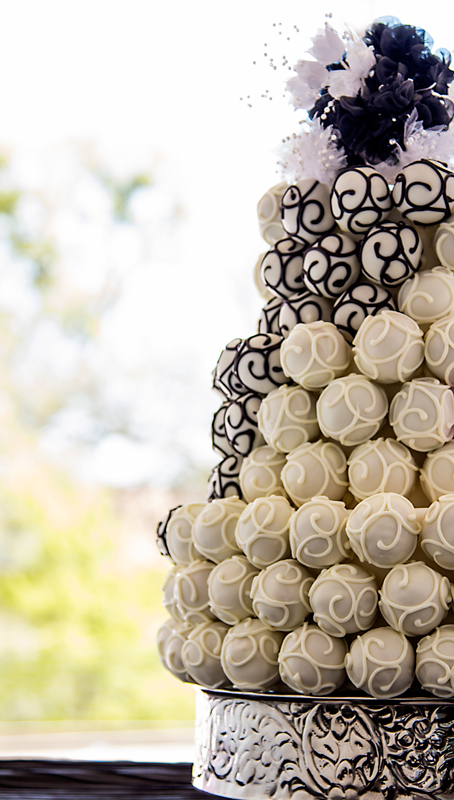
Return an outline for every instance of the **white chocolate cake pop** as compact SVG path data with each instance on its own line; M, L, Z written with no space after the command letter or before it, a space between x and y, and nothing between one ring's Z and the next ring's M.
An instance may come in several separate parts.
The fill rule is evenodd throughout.
M335 378L345 374L350 366L350 350L343 336L331 322L318 321L313 323L296 325L290 332L288 337L283 340L281 348L281 362L285 374L303 387L309 390L316 390L324 387Z
M385 419L388 409L388 401L384 390L363 375L351 374L332 381L323 391L317 401L317 416L322 433L346 446L353 446L368 440L377 434Z
M360 272L360 265L357 252L357 246L355 241L345 234L337 233L331 233L320 238L310 247L305 250L303 264L303 275L304 283L309 291L326 298L337 298L358 280Z
M443 495L454 493L454 442L450 441L428 454L421 468L420 472L421 486L426 496L433 502L440 498Z
M284 194L287 190L288 186L285 182L281 182L268 190L259 201L257 207L260 234L268 244L272 245L280 239L285 238L285 232L281 220L280 205Z
M252 451L248 457L244 459L239 475L242 494L246 502L252 502L258 498L273 495L287 496L281 478L281 472L286 462L285 455L276 451L268 444Z
M289 539L289 525L293 509L284 497L272 496L257 498L254 502L249 504L239 517L236 530L236 542L250 562L256 567L263 569L277 561L287 558L290 554Z
M385 699L399 696L411 686L414 676L414 664L415 658L413 649L405 636L389 627L378 627L368 631L355 639L345 660L347 674L349 678L356 687L379 699Z
M234 496L233 497L216 499L206 505L194 521L192 532L194 542L199 553L207 560L217 563L241 552L236 544L235 531L239 516L246 507L246 503Z
M295 691L302 694L319 695L329 694L342 685L346 677L344 664L347 651L347 646L345 640L333 637L322 631L318 626L305 622L302 626L287 635L283 642L278 656L280 677L282 681Z
M156 638L156 647L158 656L162 665L167 669L167 665L165 661L165 648L168 640L172 633L173 633L176 622L174 618L168 618L161 625L158 630ZM192 629L192 625L188 627Z
M300 625L311 611L308 596L308 591L314 580L310 573L296 561L291 559L287 559L273 563L255 577L252 584L251 595L254 613L263 623L272 629L287 631L293 630Z
M303 281L303 261L306 244L293 238L283 238L275 244L273 248L265 254L261 267L261 276L264 283L272 294L284 298L302 291L306 288Z
M414 228L402 221L386 221L371 229L361 243L360 256L363 274L369 280L387 288L394 288L410 277L419 269L421 263L422 247L419 235Z
M284 299L279 309L278 331L282 337L287 338L291 330L298 324L302 323L306 324L321 321L331 322L332 302L326 298L314 294L308 291L303 291Z
M365 319L369 316L376 316L384 310L396 310L395 304L390 291L380 286L362 281L353 286L339 297L333 305L332 320L334 324L348 342L352 342Z
M422 159L406 165L396 178L393 190L393 202L402 215L404 219L419 225L431 225L440 223L447 219L454 210L454 174L441 162Z
M352 235L363 235L385 218L391 210L392 202L388 184L383 176L371 167L363 166L345 168L339 173L334 182L331 195L331 207L334 218L342 230Z
M183 568L176 574L174 591L178 610L183 618L184 622L188 622L194 625L214 619L214 615L209 607L208 586L207 582L214 565L213 563L205 560L198 560Z
M419 640L416 649L416 677L424 690L430 692L438 697L447 699L454 697L454 625L444 625L439 627L431 634Z
M271 392L263 399L257 415L259 429L268 445L278 452L287 453L312 440L318 438L319 433L314 396L299 386L285 384L278 389Z
M281 201L281 217L283 227L290 236L300 238L306 243L312 243L320 236L331 231L335 228L335 222L332 215L330 204L329 187L312 179L302 179L287 189Z
M401 495L408 496L414 489L418 474L418 467L409 449L403 444L394 439L381 437L359 445L351 453L348 460L348 478L351 492L357 500L362 500L380 492L387 492L394 491Z
M449 608L452 598L451 588L449 580L423 562L419 561L395 566L386 576L380 590L379 608L385 620L391 627L407 636L421 636L429 633L442 622Z
M342 563L333 566L322 571L315 580L309 592L309 600L314 613L314 621L324 631L330 635L337 637L366 630L371 627L377 614L377 605L378 599L376 579L371 573L356 564Z
M365 376L382 383L405 382L415 374L424 359L424 348L423 333L416 322L406 315L396 311L384 309L379 315L366 317L362 323L353 341L353 357L358 368Z
M346 530L352 549L361 561L379 567L387 569L407 561L413 554L417 546L420 527L414 507L408 499L394 492L377 494L364 500L353 509L347 521Z
M190 633L194 629L194 625L186 622L174 624L170 633L166 639L163 649L163 664L175 677L184 682L193 682L183 662L182 655L182 648Z
M218 620L199 624L192 630L183 645L181 652L182 661L191 679L196 683L207 688L213 689L224 688L230 684L221 666L221 651L223 642L229 627Z
M208 588L209 604L212 611L220 620L229 625L235 625L247 617L253 617L252 601L250 595L253 578L260 572L243 556L232 556L215 566L208 577Z
M440 319L431 325L425 337L425 357L426 363L432 373L443 382L454 387L454 315Z
M273 686L279 680L278 661L278 653L284 637L284 633L271 630L258 619L247 618L237 625L229 629L224 639L221 655L221 664L224 672L233 685L239 689L260 690Z
M451 216L437 227L434 238L434 245L440 264L450 269L454 269L454 217Z
M341 500L348 488L346 458L341 448L333 442L318 441L306 444L288 454L286 463L281 472L282 481L288 495L298 507L312 498L324 495L333 500Z
M185 566L201 556L195 547L192 535L192 527L195 519L204 507L204 503L190 503L182 505L170 510L167 515L159 524L157 530L157 546L163 555L168 555L175 565Z
M431 269L419 272L403 284L398 295L398 309L416 321L423 331L427 330L430 325L446 316L454 314L454 272L442 266L437 266Z
M317 569L322 569L333 565L349 557L351 552L350 544L345 530L348 512L343 502L330 500L326 497L316 497L303 504L292 516L290 522L290 534L289 538L292 556L305 566Z
M454 570L454 493L442 496L430 506L425 515L421 529L421 547L425 555L439 567L443 569Z
M178 608L175 593L175 583L176 577L182 567L174 566L167 573L162 588L163 597L162 599L162 603L168 614L172 617L175 622L183 622L183 616Z
M401 389L394 397L390 406L389 420L397 439L413 449L418 451L425 452L435 449L452 439L454 422L454 396L451 388L433 378L418 378L404 384Z

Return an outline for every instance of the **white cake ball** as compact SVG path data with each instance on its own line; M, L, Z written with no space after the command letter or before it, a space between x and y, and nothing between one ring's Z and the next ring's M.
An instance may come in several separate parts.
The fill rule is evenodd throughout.
M243 553L254 566L263 569L277 561L287 558L290 554L289 539L289 523L294 510L285 498L277 496L258 498L243 511L238 521L236 531L236 540Z
M230 557L213 568L208 578L208 588L209 604L212 611L220 620L229 625L235 625L244 619L253 615L252 602L250 595L253 578L260 572L250 563L244 555Z
M308 596L308 591L314 580L310 573L296 561L291 559L285 559L272 564L262 571L254 578L251 590L251 595L254 613L260 620L270 628L285 631L291 631L300 625L311 611Z
M350 364L350 350L343 336L331 322L319 321L307 324L297 324L283 341L281 347L281 363L285 374L306 389L319 389L324 387L335 378L344 374L348 371Z
M421 547L425 555L433 561L439 567L443 569L454 570L454 493L442 496L429 507L424 518L421 529Z
M175 619L171 618L167 618L161 625L158 630L156 638L156 646L159 659L162 665L167 669L167 666L165 662L165 649L168 639L173 632L176 624L181 624L181 622L177 623ZM192 630L192 625L188 627Z
M398 298L398 309L416 321L423 331L427 330L430 325L446 316L454 314L454 272L440 265L418 273L404 283L399 291Z
M361 325L353 341L353 354L354 360L359 370L368 377L379 382L386 383L404 382L413 376L424 360L424 348L423 333L416 322L406 315L396 311L386 309L376 316L368 316Z
M440 264L449 268L454 269L454 217L452 216L445 221L439 224L436 230L434 238L434 245Z
M321 629L330 635L337 637L342 637L348 634L366 630L371 627L376 617L378 597L376 579L371 573L359 566L349 563L341 563L322 571L315 580L309 592L309 600L314 613L314 622L318 624Z
M339 296L358 280L360 272L360 265L357 252L357 246L355 241L345 234L331 233L320 238L310 247L305 250L303 264L303 277L304 283L309 291L326 298L335 298Z
M283 682L298 693L314 695L324 695L329 694L344 683L346 677L344 664L347 651L347 645L345 640L332 637L321 630L318 626L305 622L302 626L286 636L283 642L278 656L280 676Z
M363 272L367 279L382 286L389 288L395 287L414 274L420 268L422 252L422 244L418 233L414 228L402 221L385 221L371 229L361 243L360 257Z
M220 621L200 623L192 630L183 645L181 652L182 661L189 675L194 682L211 689L216 689L228 686L229 682L221 667L221 650L224 639L229 627Z
M377 494L364 500L353 509L347 521L346 530L352 549L361 561L387 569L407 561L411 557L417 546L420 527L414 507L408 499L394 492Z
M351 548L345 529L348 516L348 512L343 502L331 500L326 497L315 497L302 505L293 515L290 522L290 545L293 557L306 566L317 569L322 569L333 565L349 557Z
M285 238L285 231L282 225L280 207L283 196L289 187L285 182L281 182L268 190L259 201L257 207L260 234L268 244L272 245L280 239Z
M393 202L405 219L416 224L425 225L437 224L447 219L454 210L454 174L440 162L423 159L406 165L397 176L393 190Z
M275 450L281 453L287 453L319 436L319 427L316 414L315 397L299 386L285 384L281 387L271 392L263 399L258 412L258 426L266 442Z
M182 505L170 510L167 515L159 524L157 530L157 541L158 547L162 554L168 555L175 565L185 566L201 557L196 549L192 536L192 527L195 519L204 507L205 503L190 503Z
M204 558L216 563L241 552L236 544L235 535L236 524L241 513L246 507L246 503L234 496L232 497L216 499L206 505L194 521L192 534L197 549Z
M278 241L270 251L264 255L261 267L261 276L264 283L269 289L272 294L283 299L305 290L303 279L303 268L304 254L306 245L301 241L288 237Z
M214 615L209 607L208 586L207 582L211 571L215 565L211 562L203 560L198 560L183 568L178 572L175 578L175 596L178 609L183 618L184 622L188 622L194 625L214 619Z
M312 498L323 495L333 500L341 500L348 488L346 458L341 448L333 442L324 442L320 440L301 446L287 455L287 462L283 468L281 474L283 484L288 495L298 507Z
M379 608L385 620L391 627L407 636L424 635L431 632L435 627L441 623L449 608L452 598L451 587L448 578L441 575L423 562L411 562L395 566L386 576L380 590Z
M363 235L385 218L392 209L392 201L388 185L383 175L370 167L356 166L343 169L337 177L332 188L331 201L332 213L340 228L347 233L355 235Z
M281 201L281 217L283 227L290 236L298 238L309 244L313 242L320 236L334 229L335 225L331 210L329 188L315 180L308 178L299 181L287 189Z
M421 486L427 497L433 502L440 498L443 495L454 493L454 442L450 441L428 454L424 462L420 471Z
M221 654L221 664L224 672L233 685L240 689L256 690L269 688L279 680L278 659L278 653L285 634L281 632L271 630L258 619L247 618L237 625L230 628L224 639Z
M182 657L182 652L183 646L189 635L195 626L187 622L174 624L170 633L165 642L163 652L163 664L175 677L184 682L193 682L184 664Z
M175 622L183 622L183 616L177 605L177 601L175 595L175 583L177 575L182 568L174 565L168 572L163 583L162 588L163 596L162 603L168 614L172 617Z
M408 496L414 488L418 474L418 467L409 449L403 444L394 439L381 437L361 444L352 451L348 460L348 476L351 492L358 501L380 492L388 492L392 490L401 495Z
M281 481L281 472L285 462L285 456L267 445L254 449L243 462L239 474L239 479L243 497L248 502L252 502L259 497L264 497L272 495L281 495L286 497L286 492Z
M351 374L332 381L323 391L317 401L317 416L322 433L346 446L357 445L370 439L378 432L384 421L388 410L388 401L384 390L363 375Z
M425 341L425 358L427 365L432 373L443 382L454 387L454 314L433 323L426 334Z
M414 676L414 652L407 638L402 634L388 627L379 627L370 630L355 639L345 660L346 669L348 677L357 688L363 690L373 697L380 699L385 699L399 696L411 686Z
M435 449L452 439L454 420L454 396L449 386L440 383L437 379L425 378L419 378L403 384L402 388L394 397L390 406L389 420L397 439L413 449L418 451L425 452Z
M441 698L452 698L454 694L454 625L445 625L439 627L431 634L423 638L418 642L416 650L416 677L423 689Z

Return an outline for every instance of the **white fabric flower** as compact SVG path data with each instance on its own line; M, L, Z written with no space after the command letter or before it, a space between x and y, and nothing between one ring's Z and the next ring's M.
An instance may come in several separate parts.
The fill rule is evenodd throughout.
M327 83L329 79L329 73L325 66L316 61L299 61L293 69L297 74L287 82L286 86L292 97L291 102L295 108L308 109L312 108L320 92L321 87Z
M325 30L319 29L316 36L312 38L313 46L308 51L317 61L324 65L326 65L340 60L345 52L345 46L343 41L334 29L325 22Z
M343 147L338 148L336 136L331 125L325 128L317 118L311 122L310 126L299 134L295 134L287 139L279 151L280 159L279 163L282 169L283 175L288 182L292 183L302 178L312 178L331 187L339 170L346 166L346 156Z
M337 99L343 96L355 96L364 85L364 80L376 62L375 56L372 47L368 47L359 37L357 40L348 42L346 50L346 63L343 62L344 69L333 71L329 73L329 92L332 97Z

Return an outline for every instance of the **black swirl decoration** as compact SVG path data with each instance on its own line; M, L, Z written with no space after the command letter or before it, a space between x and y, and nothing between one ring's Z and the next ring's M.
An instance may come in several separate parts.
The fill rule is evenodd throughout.
M384 309L396 310L396 306L390 292L382 287L361 281L343 294L334 304L332 314L332 321L348 342L352 342L361 324L367 316L374 316Z
M340 171L333 185L331 196L331 202L332 212L341 229L353 235L363 235L385 218L392 208L392 201L389 187L383 175L369 167L349 167Z
M156 542L159 552L163 555L169 557L174 564L176 563L170 553L167 542L168 527L174 513L183 506L181 504L169 510L167 514L159 523L157 527L157 533Z
M246 457L255 448L265 443L263 437L258 428L257 415L262 400L261 396L253 392L250 392L234 400L227 404L225 415L225 432L228 443L236 454Z
M233 367L235 376L243 387L243 393L250 391L263 395L287 381L281 366L280 355L281 337L275 334L256 334L244 340L238 348Z
M258 333L270 333L279 334L279 316L282 305L284 301L281 297L276 296L271 298L263 308L261 312L258 324Z
M273 294L283 298L287 297L303 289L303 262L304 252L307 245L293 238L288 237L278 241L264 256L261 266L261 276L264 283Z
M218 391L225 397L230 398L235 397L247 391L234 374L233 368L238 349L242 342L241 338L235 338L224 348L213 371L213 388Z
M322 320L331 322L332 301L307 291L300 293L293 295L282 303L279 315L279 332L282 337L286 338L295 325L301 323L305 324Z
M398 286L418 271L421 265L422 246L418 232L411 226L403 221L394 222L385 221L369 232L361 243L360 256L362 271L366 279L385 287L392 288Z
M231 401L225 401L213 415L211 428L212 444L213 450L223 456L233 455L234 451L232 447L229 443L226 435L225 422L226 411Z
M305 285L310 292L328 298L335 298L339 296L357 281L360 275L360 265L357 253L358 248L356 242L347 236L342 234L334 233L321 238L312 246L306 250L303 265L303 277Z
M215 466L211 472L208 485L208 501L229 497L236 496L242 499L242 493L239 478L239 474L243 458L238 455L230 455L223 459L220 463Z
M443 163L422 159L408 165L397 175L393 191L393 202L404 218L418 225L426 226L440 223L449 217L454 209L454 173L447 168Z
M281 218L284 229L290 236L300 239L307 244L312 242L319 236L334 230L335 226L330 206L328 189L316 180L306 179L288 188L281 199Z

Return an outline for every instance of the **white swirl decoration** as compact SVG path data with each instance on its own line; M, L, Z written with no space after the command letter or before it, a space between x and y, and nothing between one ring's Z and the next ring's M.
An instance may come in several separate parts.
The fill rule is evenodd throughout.
M224 639L221 655L221 663L224 672L233 685L241 689L265 689L276 683L279 677L278 664L278 653L284 637L284 633L271 630L258 619L247 618L237 625L229 629Z
M451 587L448 578L435 571L423 562L411 562L393 568L386 576L380 591L379 607L384 618L391 627L407 636L424 635L431 632L434 628L442 622L449 608L452 598Z
M344 503L340 501L334 501L322 496L316 497L305 503L294 513L290 521L290 544L293 557L306 566L317 569L329 567L349 557L351 550L345 529L348 516L348 512Z
M365 376L382 383L405 382L413 376L424 360L424 348L423 333L416 322L404 314L390 309L385 309L378 316L367 316L362 323L353 341L353 357L358 368Z
M403 283L398 294L398 309L416 321L423 331L427 330L430 325L446 316L454 315L454 272L442 266L437 266L418 273Z
M420 473L421 485L425 494L432 502L438 499L443 495L454 493L454 442L450 441L441 447L428 454L421 468Z
M332 438L346 446L357 445L370 439L377 433L384 421L388 410L388 403L385 391L363 375L352 374L347 376L333 380L322 392L317 402L317 415L321 431L327 437Z
M208 578L208 592L210 609L220 620L229 625L235 625L253 614L252 603L250 594L253 578L260 572L243 556L233 556L213 568Z
M448 699L454 697L454 625L445 625L439 627L431 634L418 642L416 650L416 676L423 689L430 692L438 697Z
M320 440L302 446L288 454L286 463L281 474L283 484L289 496L298 507L312 498L323 495L333 500L341 500L348 488L346 458L341 448L333 442L324 442Z
M358 501L375 494L393 491L401 495L408 496L414 488L418 473L418 467L409 449L404 445L394 439L381 437L360 445L351 452L348 462L348 475L350 491Z
M239 473L239 477L242 493L247 502L252 502L259 497L278 495L287 496L281 480L281 471L285 463L285 456L267 445L254 449L244 460Z
M347 648L345 640L333 637L322 631L318 626L305 622L302 626L287 635L283 642L278 658L280 676L283 681L295 691L303 694L320 695L328 694L341 686L345 679L345 671L344 664Z
M236 530L236 541L248 559L255 567L264 568L290 555L289 540L289 525L293 509L285 498L277 496L272 496L264 498L257 498L253 503L249 504L239 517Z
M418 378L404 384L401 389L394 397L390 406L389 420L397 439L413 449L418 451L425 452L432 450L453 439L454 402L454 396L450 388L436 379L426 378Z
M424 553L438 566L443 569L454 570L454 494L448 494L441 497L431 505L427 511L421 527L421 547Z
M377 613L377 604L378 598L376 581L373 575L361 567L351 564L346 563L333 566L321 572L310 589L309 598L314 614L314 620L324 632L336 637L342 637L350 633L356 633L369 629L373 623Z
M282 343L281 350L281 360L284 373L306 389L319 389L324 387L335 378L346 373L350 365L350 350L343 336L332 323L320 320L315 322L306 324L297 324Z
M432 324L427 332L425 340L425 359L428 366L432 373L443 382L454 387L454 316L448 316Z
M197 683L205 687L212 689L222 688L228 686L229 682L222 669L221 662L221 651L223 641L228 630L228 626L218 621L201 623L193 629L184 643L181 652L182 661L190 677Z
M412 555L417 545L420 528L414 507L408 499L397 494L391 493L377 494L359 503L351 513L347 521L346 530L352 549L361 561L383 568L390 568L408 560Z
M345 661L347 674L351 681L357 688L365 691L373 697L386 699L398 696L410 687L414 676L414 653L410 644L404 635L390 628L381 627L366 632L354 640Z

